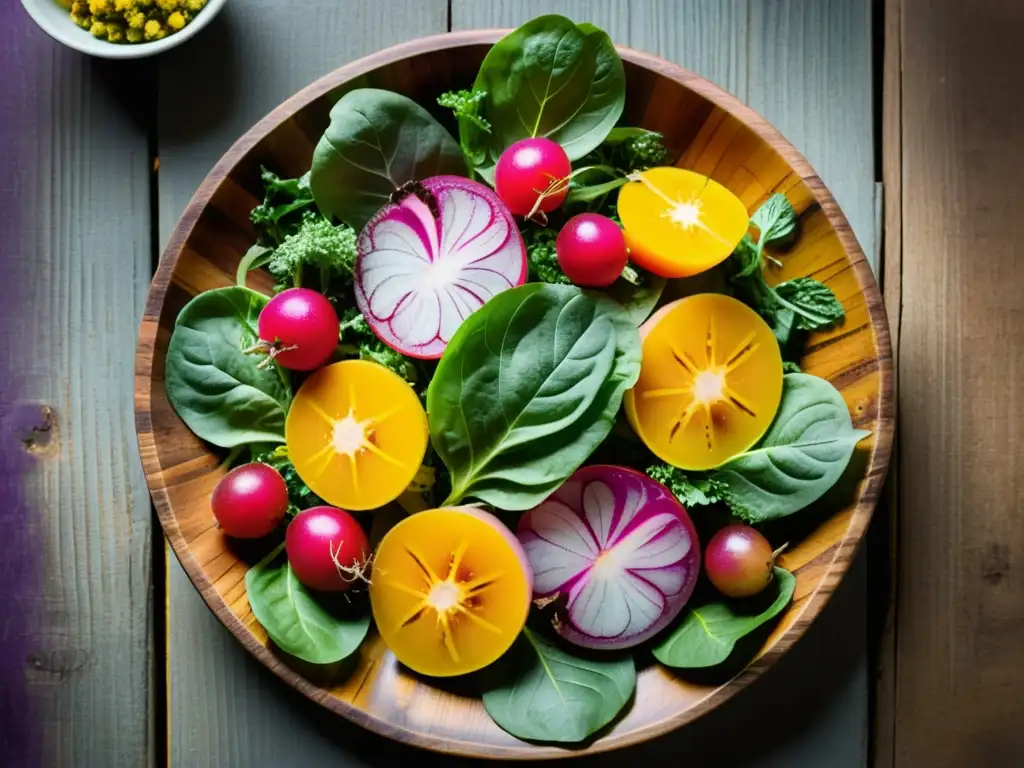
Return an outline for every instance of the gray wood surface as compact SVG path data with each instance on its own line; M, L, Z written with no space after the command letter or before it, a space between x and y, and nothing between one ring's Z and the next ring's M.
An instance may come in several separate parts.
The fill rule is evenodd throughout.
M811 160L842 204L868 254L875 252L870 17L868 0L775 0L763 3L709 0L527 1L453 0L450 17L453 28L511 26L544 12L560 12L605 27L617 41L666 56L708 77L741 97L773 121ZM397 41L446 29L449 3L394 0L342 4L328 0L283 4L269 0L248 0L245 9L229 4L222 17L188 46L161 59L159 121L161 242L206 171L241 132L295 90L340 64ZM400 748L326 714L285 687L253 661L209 613L171 555L169 582L169 749L173 766L376 766L402 759L421 765L453 765L461 762ZM861 556L824 613L797 647L758 683L732 702L688 728L625 754L628 759L664 760L681 754L696 765L863 766L866 760L867 693L864 564ZM624 756L590 760L591 765L612 765Z
M151 648L151 509L134 439L132 380L136 326L150 277L151 255L148 141L152 80L149 66L116 67L79 55L44 36L15 1L0 7L0 344L0 458L3 492L0 496L0 765L30 768L34 766L144 766L152 763Z

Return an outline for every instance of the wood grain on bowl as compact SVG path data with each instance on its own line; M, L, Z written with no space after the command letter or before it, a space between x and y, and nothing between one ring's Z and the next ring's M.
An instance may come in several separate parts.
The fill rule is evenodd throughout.
M211 609L256 657L291 685L328 708L375 731L410 744L477 757L538 758L581 753L522 743L493 725L478 700L424 682L402 671L377 637L367 641L348 674L333 681L327 671L292 668L266 647L267 638L250 613L241 582L247 567L212 524L208 498L220 475L218 458L184 426L168 404L163 384L163 361L177 312L197 292L233 283L235 265L254 237L247 213L261 198L259 165L295 176L308 169L315 141L326 126L330 105L349 88L370 86L400 91L432 109L437 93L472 82L480 62L499 31L475 31L422 39L386 50L337 70L289 99L242 137L225 155L202 184L176 227L153 282L141 328L136 363L136 413L142 460L162 524L180 561ZM687 682L666 669L652 665L640 674L636 702L628 714L583 751L602 751L647 739L701 716L755 679L797 640L824 605L848 567L872 513L890 455L893 415L891 356L885 314L877 284L843 214L802 156L759 116L704 79L653 56L621 48L628 78L625 122L661 131L682 166L706 173L733 190L751 210L773 192L784 192L802 215L802 236L775 279L812 275L828 284L844 304L848 316L842 328L811 336L804 369L831 380L841 391L858 427L872 430L852 464L861 471L843 498L836 498L827 518L803 517L804 529L780 562L797 575L795 600L766 641L754 663L730 681L715 686Z

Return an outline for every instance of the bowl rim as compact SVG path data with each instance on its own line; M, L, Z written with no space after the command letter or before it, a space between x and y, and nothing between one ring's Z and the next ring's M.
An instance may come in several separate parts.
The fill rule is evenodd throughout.
M834 545L830 562L788 627L755 661L687 709L620 734L609 734L580 749L525 742L512 746L489 745L438 736L399 726L333 696L286 665L243 625L191 554L180 531L163 484L152 427L151 404L154 356L161 308L179 256L200 215L235 166L249 151L281 122L339 86L383 66L441 50L492 44L512 30L508 29L479 29L444 33L400 43L354 61L328 73L282 102L239 138L217 162L194 193L172 233L153 277L141 322L135 362L135 393L136 429L143 466L161 525L187 575L209 608L253 656L277 676L315 702L372 732L407 744L447 754L480 758L522 760L587 756L634 745L665 734L713 710L761 676L798 641L829 600L834 589L850 567L869 524L888 469L893 441L895 414L892 349L886 312L877 280L843 212L805 158L770 123L736 97L701 76L660 57L623 46L615 46L623 60L677 82L737 118L773 147L808 187L840 239L865 300L876 341L879 384L876 439L867 460L862 487L843 537Z
M197 13L193 20L180 30L160 40L138 43L113 43L93 37L89 32L75 25L68 16L68 25L53 22L51 16L38 9L43 2L58 5L56 0L21 0L22 6L39 28L55 41L84 54L101 58L119 60L149 57L182 44L206 27L223 7L227 0L208 0L207 5Z

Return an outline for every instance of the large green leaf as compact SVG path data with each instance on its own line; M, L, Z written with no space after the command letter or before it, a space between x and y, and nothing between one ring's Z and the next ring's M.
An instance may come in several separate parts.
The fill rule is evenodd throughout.
M368 632L369 616L365 614L356 616L342 616L326 607L298 581L285 556L281 545L246 573L245 582L247 597L253 613L274 643L282 650L302 660L316 664L326 664L342 660L356 651Z
M651 274L645 274L641 285L637 286L621 277L605 290L607 294L620 303L627 312L635 325L640 326L644 323L654 310L660 300L667 283L665 278Z
M165 387L170 403L189 428L199 437L215 445L228 448L255 442L283 443L285 419L292 394L282 372L274 364L262 369L257 366L265 357L244 352L257 341L257 319L267 301L266 297L242 287L230 287L204 292L193 299L179 313L166 356Z
M538 136L550 138L562 146L571 160L580 159L601 144L621 115L625 101L625 77L622 63L608 34L590 24L576 24L561 15L545 15L532 20L499 41L491 48L480 68L473 88L487 92L480 109L491 125L491 133L486 133L471 121L460 120L460 130L464 144L473 148L478 171L489 180L493 180L494 165L503 150L515 141Z
M857 443L871 432L853 429L849 411L839 392L826 380L807 374L793 373L785 376L781 403L772 426L756 448L735 457L712 474L713 479L725 485L726 500L736 513L750 522L761 522L787 516L804 508L820 498L836 483L847 466Z
M314 201L324 215L333 216L359 231L372 216L389 201L391 194L404 183L442 174L466 175L466 167L458 143L424 108L405 96L388 91L364 88L347 92L330 111L331 122L315 148L310 179Z
M630 700L637 682L632 655L608 653L598 659L576 657L525 627L521 636L503 658L485 672L484 707L496 724L518 738L547 742L579 742L611 722Z
M773 580L767 589L775 598L765 607L765 595L741 601L719 601L688 609L679 625L652 649L654 657L664 665L676 668L702 668L714 666L727 660L739 640L775 617L790 603L795 587L795 576L784 569L775 566Z
M503 510L524 510L536 505L565 481L599 445L611 429L625 390L634 384L640 372L640 336L626 311L604 295L570 286L531 283L499 293L464 321L447 347L428 389L427 402L432 444L451 472L452 489L447 505L473 496Z

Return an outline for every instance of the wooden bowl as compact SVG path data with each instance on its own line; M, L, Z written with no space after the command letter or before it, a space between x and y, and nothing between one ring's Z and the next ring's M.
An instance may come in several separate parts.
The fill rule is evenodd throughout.
M439 751L486 758L540 758L604 751L649 739L693 720L746 687L793 645L821 610L849 566L870 519L888 466L893 432L893 379L887 322L878 286L844 215L805 159L761 117L709 82L665 60L620 48L627 76L626 123L660 131L681 165L711 176L734 191L752 211L772 192L784 192L802 215L802 235L785 262L782 278L811 274L829 285L844 305L848 317L842 328L812 336L803 363L806 370L830 380L843 394L857 427L871 430L851 464L849 489L819 511L794 516L794 538L781 563L798 577L794 600L749 667L728 681L705 685L685 680L657 664L641 671L635 701L626 716L580 750L523 743L491 722L473 692L429 683L403 670L374 634L342 670L304 667L279 657L249 610L242 579L249 564L213 525L209 499L221 473L218 457L188 430L169 405L164 386L165 355L177 313L200 291L233 284L237 261L255 239L247 214L262 198L260 164L288 177L305 173L333 102L348 89L369 86L403 92L436 113L435 96L449 89L469 86L489 46L501 36L501 31L472 31L425 38L385 50L336 70L286 101L236 142L201 184L174 231L151 286L137 348L135 383L137 433L146 475L163 528L185 570L213 612L253 655L290 685L334 712L392 739Z

